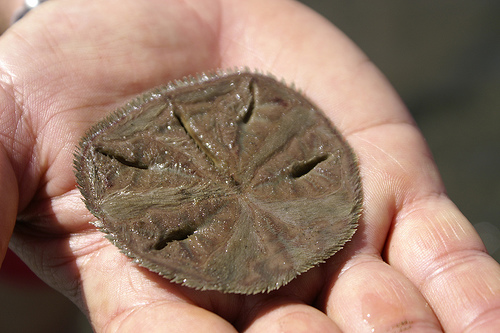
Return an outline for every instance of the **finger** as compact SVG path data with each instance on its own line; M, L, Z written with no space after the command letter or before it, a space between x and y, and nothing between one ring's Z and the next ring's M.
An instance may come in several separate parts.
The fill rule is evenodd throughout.
M388 262L410 280L421 292L434 311L445 330L462 330L483 325L479 330L497 326L500 303L500 274L498 264L486 254L483 246L473 227L447 198L436 167L421 135L410 123L394 119L387 118L381 123L358 129L350 135L350 142L357 147L365 193L365 207L362 224L367 228L365 242L378 251L385 248ZM371 89L364 98L377 100ZM384 244L387 231L390 236Z
M369 127L353 133L350 141L358 147L357 152L360 160L365 192L365 207L363 223L366 229L364 241L377 251L381 251L385 245L388 262L410 280L423 295L434 311L445 330L458 331L483 325L479 330L497 326L499 301L499 274L497 262L485 255L481 242L472 227L445 197L444 190L437 171L419 133L412 127L397 122ZM393 232L388 243L384 245L384 240L387 232ZM383 126L385 135L381 136L380 126ZM442 201L447 203L438 205L434 207L435 203ZM457 264L464 261L471 265ZM455 269L444 269L456 265ZM427 281L436 283L427 285ZM366 144L356 144L362 141Z
M181 333L186 332L212 332L214 333L237 332L231 325L214 314L206 310L196 307L192 305L162 302L155 304L150 304L138 306L116 316L104 327L95 329L99 332L157 332L162 333L167 331L172 333L177 332Z
M383 262L377 254L362 253L350 260L343 269L328 295L326 306L326 313L338 324L342 331L351 332L357 331L362 332L397 332L409 330L431 332L441 332L440 324L429 306L416 287L402 275Z
M441 331L439 322L419 290L407 277L385 263L380 256L390 235L394 215L408 198L442 190L442 185L433 164L426 165L430 160L422 137L416 129L403 121L389 121L372 126L362 127L349 135L350 143L357 144L364 190L364 210L359 229L352 242L341 256L334 259L335 262L348 259L336 280L332 282L333 288L327 298L327 312L339 325L344 331L359 330L389 331L403 329L420 329L428 331ZM378 91L369 90L365 94L366 99L375 99L384 94L380 83ZM367 82L359 87L366 87Z
M373 126L361 127L351 133L350 141L357 149L365 192L365 210L363 216L363 224L366 228L365 242L380 252L385 246L388 261L418 288L434 311L445 330L484 329L498 326L500 287L498 264L485 253L481 241L470 224L444 194L444 188L427 147L419 132L408 122L402 121L396 113L394 118L385 118L382 123L372 123ZM366 89L365 100L377 101L377 95L371 90ZM367 104L367 110L371 109L370 105L381 105L373 101ZM390 235L388 242L383 244L388 231ZM363 113L358 113L363 124ZM386 110L383 115L391 115ZM361 87L366 88L366 81Z
M131 260L120 253L105 239L100 235L96 235L99 239L95 238L90 244L87 236L82 236L83 242L72 249L78 256L76 264L80 273L82 296L84 305L88 310L91 323L97 332L190 332L235 332L234 328L226 321L212 312L203 309L194 304L177 290L178 285L172 283L158 275L137 267ZM74 239L73 244L79 244Z
M430 196L414 202L396 216L394 231L387 253L389 263L405 274L420 290L432 306L445 331L493 332L500 327L500 265L487 255L480 239L472 226L467 220L445 196Z
M273 302L264 307L257 314L257 319L246 329L242 332L249 333L267 332L270 333L292 332L297 333L327 333L342 332L333 321L322 312L308 305L290 303L285 300L273 300Z

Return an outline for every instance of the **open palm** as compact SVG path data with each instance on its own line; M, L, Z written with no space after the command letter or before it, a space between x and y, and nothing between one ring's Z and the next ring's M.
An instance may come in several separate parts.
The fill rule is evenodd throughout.
M176 1L158 0L54 1L46 3L27 15L0 38L0 189L3 194L0 206L1 250L4 255L10 238L12 248L48 283L69 297L86 312L97 332L236 331L274 332L397 331L414 328L429 331L492 331L500 325L500 267L486 252L473 228L446 196L439 175L421 135L403 105L380 73L352 43L329 23L298 3L285 0L266 1L196 0ZM246 67L273 74L295 84L327 114L345 136L359 157L365 199L360 226L352 241L334 257L273 293L248 296L196 291L170 282L134 264L106 240L89 222L95 219L85 208L75 182L72 161L78 140L92 124L139 93L177 78L218 68Z

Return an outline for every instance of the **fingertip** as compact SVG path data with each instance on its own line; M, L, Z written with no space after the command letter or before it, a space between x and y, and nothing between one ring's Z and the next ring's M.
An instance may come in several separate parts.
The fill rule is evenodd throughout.
M111 319L108 323L98 331L113 332L148 332L152 333L157 332L194 332L235 333L236 331L231 324L215 314L209 311L187 303L175 303L163 301L147 304L135 307L128 310Z
M326 312L339 326L344 331L369 331L376 332L381 331L386 332L390 331L423 330L427 332L435 332L440 331L440 325L431 308L415 286L410 283L403 275L393 269L379 258L377 258L370 254L362 254L351 260L357 261L351 264L348 269L344 271L334 284L326 301Z
M270 333L275 332L314 333L341 332L335 323L322 312L310 306L302 304L274 304L262 309L256 318L244 332L249 333L266 332Z

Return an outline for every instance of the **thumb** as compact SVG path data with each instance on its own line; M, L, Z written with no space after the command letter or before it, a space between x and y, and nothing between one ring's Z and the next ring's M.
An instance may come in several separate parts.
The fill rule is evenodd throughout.
M12 234L16 219L18 203L18 190L15 173L11 165L5 149L0 141L0 191L1 195L0 206L0 263L2 263L7 250L10 238Z

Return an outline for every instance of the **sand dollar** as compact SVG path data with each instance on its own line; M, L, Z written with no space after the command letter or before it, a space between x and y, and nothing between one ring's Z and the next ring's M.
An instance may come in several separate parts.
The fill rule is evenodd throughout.
M95 223L119 249L145 267L173 281L198 289L247 294L259 293L276 289L334 254L351 238L356 229L362 202L360 179L355 156L346 141L320 110L298 92L268 76L246 72L216 74L187 79L155 89L139 97L92 127L81 140L75 160L77 182L88 208L99 220Z

